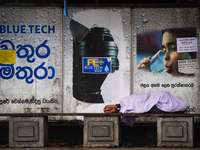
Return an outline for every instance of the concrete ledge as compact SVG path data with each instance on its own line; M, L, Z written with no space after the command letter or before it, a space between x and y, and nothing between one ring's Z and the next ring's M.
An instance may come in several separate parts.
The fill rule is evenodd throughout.
M48 127L47 125L48 121L47 117L10 117L9 120L9 147L44 147L47 143L47 133Z
M160 147L193 147L194 145L194 128L193 126L194 122L193 117L158 117L157 120L157 133L158 141L157 146Z
M120 145L120 130L119 117L84 117L84 143L84 147L115 147Z

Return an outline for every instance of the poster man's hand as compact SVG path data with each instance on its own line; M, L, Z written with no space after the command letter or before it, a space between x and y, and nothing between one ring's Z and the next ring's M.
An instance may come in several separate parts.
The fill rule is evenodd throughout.
M150 64L151 58L151 56L148 57L143 59L137 67L137 70L142 68L147 70L150 71L152 70L150 70L151 62Z

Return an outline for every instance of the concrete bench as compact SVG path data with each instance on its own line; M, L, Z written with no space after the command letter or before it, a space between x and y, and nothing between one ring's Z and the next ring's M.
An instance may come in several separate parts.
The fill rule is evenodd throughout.
M174 114L168 113L166 114L94 114L91 116L85 116L84 119L84 147L116 147L120 146L120 118L121 116L126 117L134 116L135 117L157 117L157 146L160 147L193 147L194 145L194 118L195 116L199 116L199 114Z
M120 134L120 117L128 117L132 116L137 117L157 117L157 147L194 147L194 117L199 117L200 114L178 114L174 113L158 114L146 114L148 113L140 114L129 114L113 113L109 114L101 113L29 113L20 113L12 114L6 113L4 114L0 114L0 116L9 116L9 147L44 147L48 141L47 137L48 133L48 116L84 116L84 126L83 143L84 147L119 147L121 143L120 142L121 135Z

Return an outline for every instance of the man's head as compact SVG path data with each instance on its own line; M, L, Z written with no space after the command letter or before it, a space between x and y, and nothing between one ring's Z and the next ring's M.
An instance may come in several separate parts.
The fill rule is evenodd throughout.
M162 49L165 53L164 60L164 65L167 73L174 76L180 75L182 74L178 72L178 60L190 59L194 59L195 56L196 58L196 53L187 53L189 52L179 53L177 51L177 45L176 40L177 38L190 37L196 37L196 29L194 28L180 28L176 29L168 29L163 31L162 45Z

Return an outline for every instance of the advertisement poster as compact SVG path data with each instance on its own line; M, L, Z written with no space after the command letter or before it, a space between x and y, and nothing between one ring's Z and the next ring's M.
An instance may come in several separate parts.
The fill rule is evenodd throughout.
M95 9L88 8L80 9L68 9L69 18L64 18L64 32L65 34L64 39L65 43L64 54L64 70L65 74L64 79L64 108L64 112L86 112L88 113L97 112L103 113L103 109L106 104L119 103L119 100L124 97L130 95L130 47L131 49L130 40L130 8L117 9L115 8L105 9L107 8Z
M61 85L62 75L61 56L62 49L61 38L61 23L62 11L58 8L50 8L46 9L36 8L23 8L1 7L0 10L0 78L0 113L36 113L61 112L61 100L62 94Z
M186 111L189 113L199 113L199 98L198 100L199 92L199 47L198 43L199 37L199 32L198 27L199 23L198 16L199 16L198 9L184 8L172 8L164 9L159 8L157 9L134 9L134 43L135 47L134 51L137 53L134 58L135 62L133 74L134 74L134 78L133 82L134 86L133 93L145 93L153 91L168 91L176 96L187 104L188 108Z

